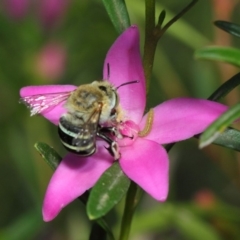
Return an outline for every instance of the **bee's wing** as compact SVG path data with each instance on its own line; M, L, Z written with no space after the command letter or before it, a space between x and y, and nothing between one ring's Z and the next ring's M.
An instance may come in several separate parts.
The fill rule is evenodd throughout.
M24 103L31 111L31 116L42 113L45 110L50 110L55 106L64 101L69 97L72 91L67 91L69 92L61 92L55 93L41 94L29 96L24 97L20 98L20 103Z
M94 144L95 146L95 140L98 128L98 125L102 107L102 105L99 105L99 108L96 108L87 121L82 125L78 135L73 139L73 145L78 146L85 146L90 144Z

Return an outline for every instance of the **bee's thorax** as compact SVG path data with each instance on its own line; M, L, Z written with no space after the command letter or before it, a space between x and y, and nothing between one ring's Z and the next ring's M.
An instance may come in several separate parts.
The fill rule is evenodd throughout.
M109 121L116 121L118 111L115 110L118 108L119 98L117 93L113 86L109 82L101 81L103 82L98 81L94 81L94 82L90 84L80 85L76 90L72 92L65 105L65 107L70 114L77 117L81 117L85 120L87 120L95 110L99 108L99 105L101 105L101 112L99 118L99 124L103 124Z

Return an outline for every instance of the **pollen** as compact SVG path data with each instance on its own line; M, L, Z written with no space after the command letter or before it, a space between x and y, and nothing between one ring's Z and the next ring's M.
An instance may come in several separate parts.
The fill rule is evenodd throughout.
M152 108L151 108L148 113L147 116L147 120L145 126L142 130L138 132L138 136L140 137L144 137L148 135L150 132L151 131L154 117L154 112Z

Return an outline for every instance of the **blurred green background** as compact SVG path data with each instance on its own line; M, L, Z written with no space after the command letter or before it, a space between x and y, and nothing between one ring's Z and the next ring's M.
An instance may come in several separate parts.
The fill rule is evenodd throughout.
M53 172L34 149L34 144L39 141L45 142L52 146L62 155L66 153L58 139L56 127L41 117L31 117L27 108L19 103L19 89L24 86L50 84L73 84L78 85L102 78L102 67L106 52L116 38L117 34L100 0L85 1L71 0L0 0L0 122L0 151L1 155L0 166L0 240L42 239L51 240L87 240L92 223L86 217L84 206L78 200L65 208L56 219L48 223L43 222L41 214L41 205L48 182ZM170 152L170 192L167 202L161 204L146 195L142 199L133 222L131 239L240 239L240 154L231 150L212 145L200 151L196 138L177 144ZM236 0L200 0L190 11L168 30L159 43L156 54L148 102L148 106L154 106L167 99L182 96L206 98L221 84L237 73L238 69L225 64L194 59L194 51L213 44L240 47L240 39L232 37L214 26L212 21L225 20L239 23L240 3ZM141 34L141 46L144 40L144 0L127 0L131 22L139 26ZM189 3L189 1L159 0L156 9L158 15L164 8L167 12L167 18L173 16ZM123 204L123 200L108 216L115 233L118 233ZM225 103L231 105L239 102L240 96L238 88L226 96Z

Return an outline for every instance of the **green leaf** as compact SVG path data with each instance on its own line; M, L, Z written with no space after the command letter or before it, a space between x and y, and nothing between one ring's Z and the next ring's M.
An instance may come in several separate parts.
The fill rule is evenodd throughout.
M219 87L208 99L213 101L217 101L224 97L232 90L239 85L240 85L240 73L239 73L235 75Z
M91 191L87 205L87 213L90 219L96 219L104 215L114 206L120 201L127 191L130 185L130 181L125 175L122 171L120 167L118 162L116 162L109 168L105 172L100 178Z
M223 128L221 129L221 125L217 125L214 127L220 127L220 128L219 129L211 128L212 125L208 127L208 128L200 137L200 148L204 147L213 142L215 144L229 148L238 151L240 151L240 145L239 147L240 139L240 131L237 130L232 128ZM226 96L229 92L240 84L240 73L238 73L231 78L226 82L219 87L208 99L210 100L217 101ZM224 116L223 119L218 121L224 121ZM221 131L224 129L226 131ZM231 121L230 124L232 123Z
M210 125L200 137L200 148L202 148L212 143L219 135L225 131L225 129L237 119L240 117L240 104L237 104L224 113L215 121Z
M202 148L212 143L226 147L230 148L237 151L240 151L240 131L237 130L232 128L227 128L232 122L239 118L240 114L239 109L240 109L240 105L233 106L230 110L225 113L208 127L204 133L200 136L200 142L199 147Z
M235 24L230 22L222 21L218 20L220 21L215 21L214 24L221 29L235 36L240 37L240 25Z
M61 162L62 158L54 149L45 143L39 142L37 142L34 146L36 149L51 168L53 170L55 170L59 164Z
M164 9L163 12L162 10L160 14L159 14L157 26L159 26L161 28L162 25L166 16L166 12Z
M228 47L210 46L212 47L207 47L196 51L195 53L195 57L201 59L213 60L225 62L229 63L238 67L240 67L240 50L234 48Z
M130 21L126 5L124 0L103 0L103 3L113 24L119 34L121 33L130 26Z
M228 128L216 138L213 143L217 145L218 145L232 149L240 152L240 131L236 129L232 128Z
M212 142L214 144L221 146L226 147L230 149L235 150L240 152L240 131L236 129L229 127L225 129L225 131L217 135L215 139L213 139L210 143L206 144L206 146ZM170 148L171 150L172 145L167 145L169 150ZM197 135L194 137L199 138L201 137L201 135ZM204 145L202 146L198 146L201 148L205 147L204 146ZM201 143L199 144L201 145Z

